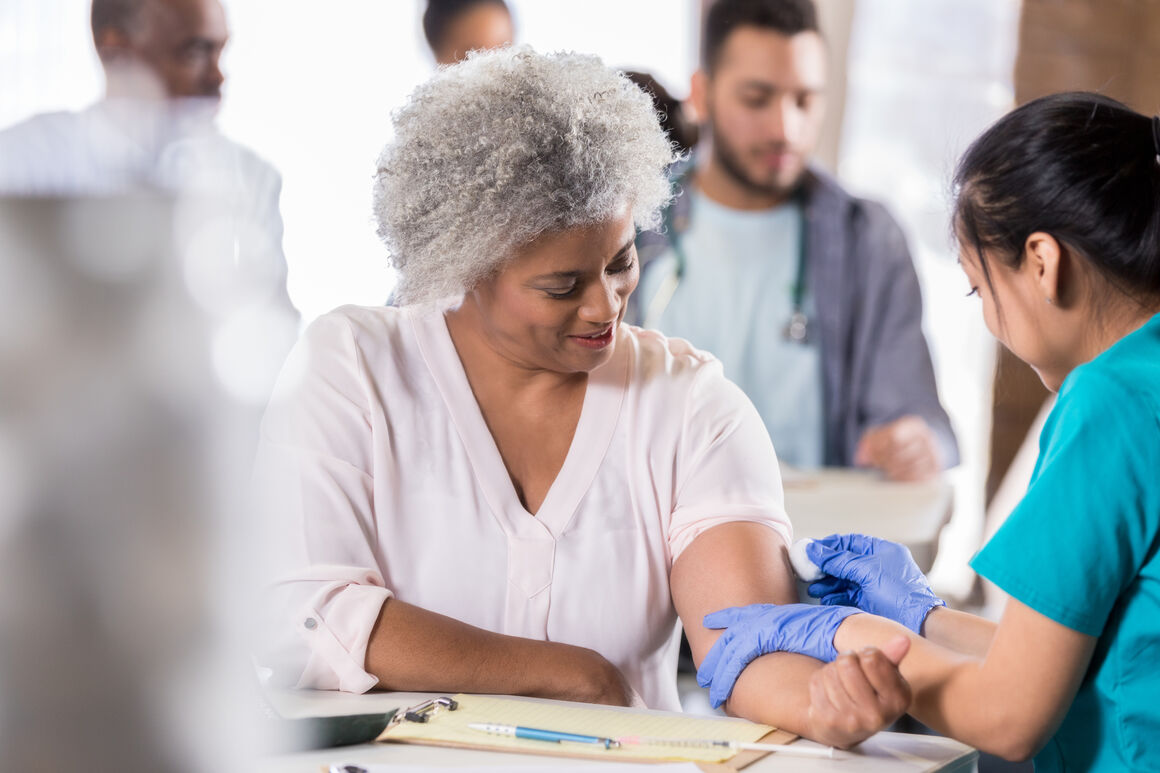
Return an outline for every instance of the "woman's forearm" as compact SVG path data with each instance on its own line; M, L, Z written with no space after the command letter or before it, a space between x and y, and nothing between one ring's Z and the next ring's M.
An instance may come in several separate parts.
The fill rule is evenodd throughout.
M994 622L971 614L943 607L934 607L927 616L923 628L923 634L929 641L957 652L979 658L984 658L991 645L997 626Z
M634 694L616 667L594 651L566 644L533 640L490 632L392 598L384 604L368 642L365 669L379 679L379 689L428 692L465 692L519 695L629 706Z
M800 736L835 745L845 745L842 741L831 738L828 729L811 727L809 707L809 683L811 676L823 666L818 660L794 653L771 653L760 657L749 664L739 677L725 708L729 714L783 729Z
M727 607L754 604L793 604L798 597L786 549L780 537L765 525L745 522L733 522L714 527L699 535L675 562L670 577L674 603L684 625L695 661L701 665L722 632L704 627L704 616ZM787 652L775 652L758 657L741 670L724 707L733 715L768 724L820 742L845 747L861 741L887 726L901 714L910 697L893 664L887 663L888 677L879 683L884 688L871 699L859 702L848 712L844 703L817 702L813 690L819 675L832 667L812 658Z

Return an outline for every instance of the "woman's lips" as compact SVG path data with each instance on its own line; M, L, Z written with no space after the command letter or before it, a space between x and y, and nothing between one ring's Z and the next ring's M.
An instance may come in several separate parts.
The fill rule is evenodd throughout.
M615 325L609 325L606 329L596 334L587 336L580 336L574 335L568 337L581 346L591 349L601 349L611 344Z

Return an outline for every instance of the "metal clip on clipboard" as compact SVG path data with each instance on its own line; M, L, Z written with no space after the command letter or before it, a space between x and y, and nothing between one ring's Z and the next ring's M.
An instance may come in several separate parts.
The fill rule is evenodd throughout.
M425 723L434 715L444 709L448 711L455 711L458 707L458 702L451 697L443 696L425 701L410 708L400 710L396 712L387 725L388 730L406 721L412 722Z

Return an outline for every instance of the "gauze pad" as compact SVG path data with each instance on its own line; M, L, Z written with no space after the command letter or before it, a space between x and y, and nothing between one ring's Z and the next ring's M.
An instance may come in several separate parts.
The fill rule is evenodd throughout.
M826 575L807 557L806 548L813 540L805 537L795 542L789 552L791 564L798 577L803 581L809 583L819 580Z

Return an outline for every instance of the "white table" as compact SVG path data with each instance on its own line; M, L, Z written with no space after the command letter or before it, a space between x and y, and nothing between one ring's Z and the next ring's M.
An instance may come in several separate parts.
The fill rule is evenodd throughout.
M786 508L794 528L795 539L806 537L816 538L836 533L863 533L901 543L908 547L920 569L926 573L933 565L941 531L951 517L954 490L942 477L919 483L890 482L874 471L834 468L827 468L816 471L783 470Z
M748 773L775 773L779 771L798 771L802 773L927 772L965 773L976 769L977 751L957 742L939 737L882 732L845 754L845 758L833 760L771 754L744 769ZM258 769L262 773L317 773L330 763L418 765L433 768L464 766L494 766L496 770L548 764L562 768L592 763L585 760L403 744L364 744L339 748L271 756L264 759ZM420 693L374 693L359 695L328 692L275 690L269 693L271 702L281 715L288 718L382 712L395 708L414 705L434 696ZM817 747L812 741L798 740L795 744Z

